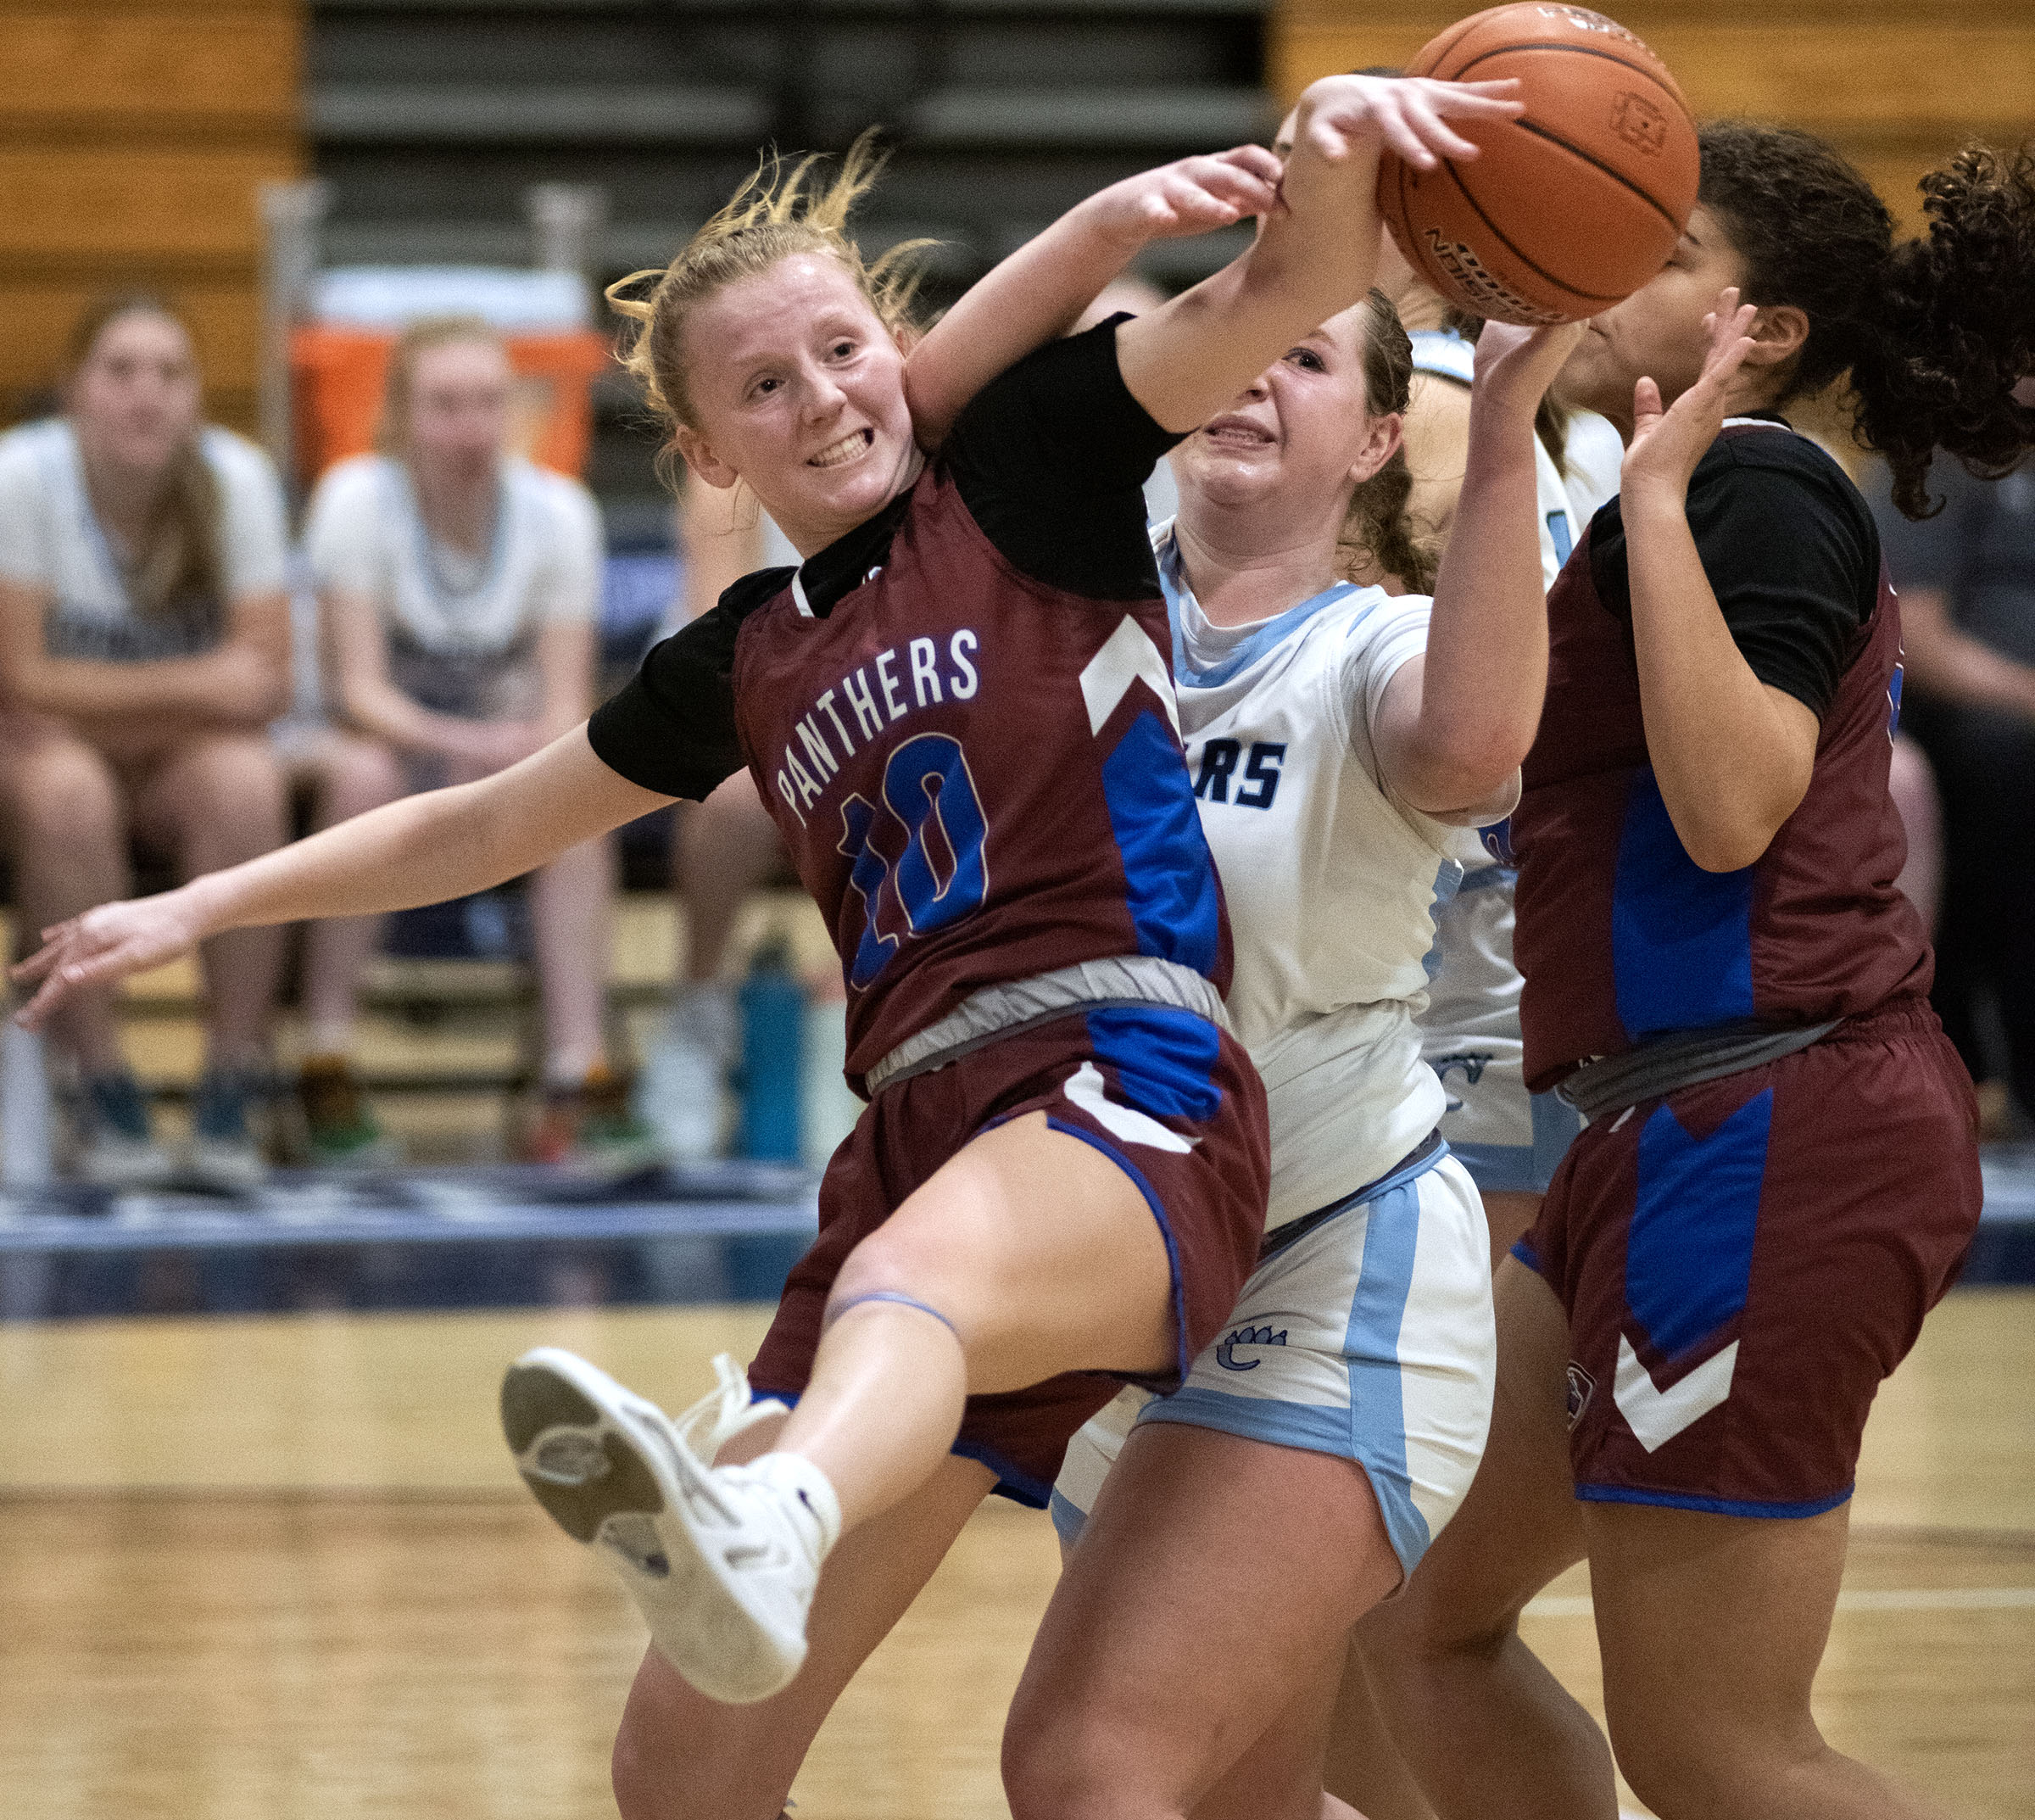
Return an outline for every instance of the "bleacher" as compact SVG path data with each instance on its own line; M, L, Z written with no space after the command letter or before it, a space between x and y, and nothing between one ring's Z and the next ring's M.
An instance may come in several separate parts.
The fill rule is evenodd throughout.
M1268 0L312 0L305 58L304 118L312 169L332 186L322 243L331 263L523 263L530 255L521 196L536 181L599 186L607 205L591 264L601 282L663 260L753 168L760 146L837 151L872 123L887 128L896 155L861 228L872 248L922 236L939 241L928 296L946 298L1092 189L1165 159L1263 135L1271 123L1264 92ZM599 388L591 483L623 539L661 524L665 507L649 465L654 445L633 390L617 376ZM1157 248L1145 269L1163 282L1190 282L1231 256L1239 234Z

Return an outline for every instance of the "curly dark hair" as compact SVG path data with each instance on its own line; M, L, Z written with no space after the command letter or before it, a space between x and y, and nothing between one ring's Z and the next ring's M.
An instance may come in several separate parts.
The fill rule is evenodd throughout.
M1929 226L1924 237L1895 242L1890 214L1863 176L1829 144L1800 131L1730 119L1702 127L1700 201L1720 220L1748 271L1742 294L1748 303L1800 307L1810 329L1781 401L1817 392L1848 373L1856 398L1854 437L1889 462L1897 508L1918 519L1941 509L1926 492L1927 471L1939 447L1981 477L1999 477L2035 447L2035 412L2013 400L2016 382L2035 371L2035 153L2027 147L2008 154L1974 143L1920 182Z

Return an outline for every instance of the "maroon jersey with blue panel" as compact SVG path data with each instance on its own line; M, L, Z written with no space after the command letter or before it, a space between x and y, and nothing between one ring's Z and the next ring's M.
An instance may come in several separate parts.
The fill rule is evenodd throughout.
M795 1398L806 1386L839 1270L853 1249L981 1131L1028 1116L1107 1155L1139 1189L1165 1237L1173 1278L1179 1357L1148 1382L1169 1389L1226 1319L1256 1258L1269 1173L1264 1097L1247 1056L1223 1025L1231 952L1224 904L1179 739L1168 658L1169 632L1145 521L1141 483L1174 437L1156 426L1121 382L1112 324L1039 350L984 388L923 476L884 511L800 567L745 578L710 612L655 648L633 683L592 719L588 738L604 762L650 790L698 799L746 763L834 933L849 990L849 1075L873 1097L821 1184L819 1237L794 1270L750 1375L758 1389ZM1115 1376L1089 1372L967 1403L955 1450L990 1465L1007 1495L1043 1504L1068 1437L1116 1391Z
M1179 738L1168 663L1169 631L1144 522L1141 481L1172 442L1125 390L1115 363L1113 323L1040 350L993 382L961 416L939 458L890 507L794 571L766 571L736 584L713 611L654 650L637 679L593 719L594 751L623 775L666 794L700 798L744 761L754 773L806 886L832 924L849 991L849 1072L855 1077L983 987L1124 954L1160 956L1228 988L1231 951L1219 885L1198 818Z
M1979 1187L1971 1090L1926 1002L1931 958L1918 915L1895 886L1906 844L1887 784L1901 677L1899 617L1866 505L1831 457L1775 420L1729 423L1691 477L1687 511L1699 561L1740 656L1761 682L1801 699L1820 718L1812 774L1803 801L1752 867L1721 874L1698 868L1677 838L1648 758L1633 636L1624 526L1616 500L1599 513L1550 593L1550 688L1511 833L1520 865L1515 933L1529 1080L1544 1090L1592 1059L1655 1049L1655 1075L1629 1060L1632 1097L1599 1105L1554 1175L1535 1227L1516 1251L1559 1296L1568 1322L1570 1464L1578 1497L1760 1518L1811 1517L1848 1497L1866 1410L1958 1269L1978 1216ZM1758 1064L1700 1072L1692 1061L1764 1031L1796 1036Z
M1822 717L1809 792L1754 866L1726 874L1705 872L1688 857L1673 828L1648 757L1616 501L1600 513L1551 590L1549 691L1509 834L1520 868L1514 950L1525 981L1522 1003L1526 1077L1536 1091L1551 1088L1579 1063L1667 1035L1741 1025L1786 1028L1862 1014L1896 995L1926 991L1931 958L1920 918L1896 886L1907 843L1887 786L1901 675L1900 621L1868 510L1832 458L1777 422L1742 421L1727 427L1692 478L1689 510L1707 572L1742 652L1762 680L1798 695Z

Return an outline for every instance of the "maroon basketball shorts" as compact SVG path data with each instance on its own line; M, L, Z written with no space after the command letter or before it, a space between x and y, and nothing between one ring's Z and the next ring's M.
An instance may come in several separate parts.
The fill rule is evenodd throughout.
M1172 1271L1178 1338L1177 1369L1151 1388L1176 1388L1194 1358L1218 1334L1254 1265L1263 1228L1268 1178L1268 1139L1263 1091L1243 1048L1204 1019L1168 1008L1114 1007L1072 1013L1001 1038L935 1069L904 1078L880 1091L828 1164L819 1192L819 1237L790 1273L778 1310L749 1375L758 1393L795 1398L806 1383L834 1279L853 1248L977 1134L1018 1116L1043 1110L1050 1126L1101 1150L1139 1186L1166 1241ZM969 1397L955 1453L983 1461L999 1475L998 1491L1025 1505L1045 1507L1068 1440L1121 1387L1122 1377L1098 1372L1062 1375L1017 1393Z
M1977 1223L1981 1199L1974 1099L1966 1074L1926 1002L1903 999L1774 1063L1681 1090L1592 1125L1571 1147L1518 1254L1556 1290L1569 1316L1571 1465L1578 1497L1758 1517L1813 1516L1848 1498L1870 1404L1960 1270Z

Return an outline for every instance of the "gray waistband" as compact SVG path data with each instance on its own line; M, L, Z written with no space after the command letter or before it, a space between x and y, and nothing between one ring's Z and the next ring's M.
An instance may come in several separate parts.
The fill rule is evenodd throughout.
M1694 1032L1663 1037L1619 1055L1586 1063L1555 1089L1587 1122L1692 1086L1759 1066L1806 1048L1825 1037L1842 1019L1779 1030L1737 1029Z
M1220 996L1208 979L1183 965L1155 957L1131 956L1081 963L1020 981L1001 983L978 991L953 1012L899 1044L866 1074L864 1085L870 1098L895 1081L939 1067L984 1045L1029 1026L1075 1012L1118 1006L1155 1006L1188 1011L1227 1030L1229 1027Z

